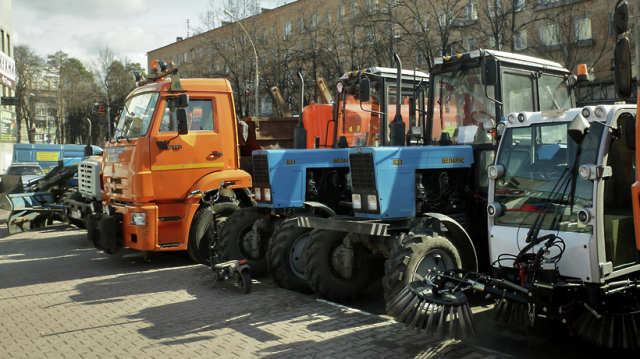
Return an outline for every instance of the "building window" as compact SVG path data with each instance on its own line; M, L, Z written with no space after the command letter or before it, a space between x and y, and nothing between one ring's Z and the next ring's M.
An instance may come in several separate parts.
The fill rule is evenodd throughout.
M189 53L185 52L183 54L183 61L181 62L186 63L188 62L188 54Z
M515 7L515 11L517 12L521 11L525 9L526 1L527 0L516 0ZM499 4L499 0L495 0L498 1Z
M365 4L366 4L367 9L368 9L373 12L376 12L378 9L378 0L366 0Z
M416 53L416 65L422 65L427 64L427 58L422 52L418 51Z
M467 46L466 48L467 52L471 52L472 50L476 49L476 42L475 38L467 38L466 41Z
M5 52L5 47L4 34L4 30L0 30L0 51Z
M469 3L466 7L466 19L469 21L477 20L477 4L475 3Z
M374 43L375 42L376 34L374 29L368 27L366 35L367 36L366 40L366 44L370 45Z
M357 3L352 3L350 7L350 15L352 18L357 16L358 14L358 7Z
M447 27L448 23L448 19L449 20L446 12L444 11L439 11L438 14L438 22L440 27L443 28Z
M344 19L345 15L345 7L344 5L340 5L339 7L338 5L337 18L339 21Z
M331 10L327 10L325 14L325 17L328 24L330 24L332 21L332 15Z
M283 38L287 39L286 38L292 33L292 23L289 21L287 21L283 23Z
M540 26L540 39L542 44L548 46L555 45L559 44L559 28L557 23L551 23L545 24Z
M305 29L304 28L304 19L303 17L299 17L297 20L297 26L299 30Z
M344 49L345 47L345 36L342 34L341 33L338 37L338 49Z
M575 25L575 31L576 39L577 41L590 39L592 38L591 25L590 18L579 18L581 19L576 19L574 23Z
M312 30L313 29L317 27L318 17L317 13L312 13L314 14L310 14L309 19L309 26Z
M527 47L526 32L526 31L527 30L523 29L518 31L514 34L514 46L515 50L523 50Z
M608 20L609 18L608 25L608 36L611 37L615 36L615 30L613 17L613 13L611 12L612 13L608 13Z
M414 20L414 24L415 32L423 32L429 30L428 17L427 13L419 16L419 18Z
M488 13L490 17L499 16L501 15L501 0L488 0L487 3L488 9Z

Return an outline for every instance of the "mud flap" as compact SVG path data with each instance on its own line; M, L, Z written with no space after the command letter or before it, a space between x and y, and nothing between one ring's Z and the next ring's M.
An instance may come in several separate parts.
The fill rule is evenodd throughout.
M87 231L88 238L94 243L95 247L109 254L115 254L117 247L117 230L116 218L98 214L91 216L88 222Z

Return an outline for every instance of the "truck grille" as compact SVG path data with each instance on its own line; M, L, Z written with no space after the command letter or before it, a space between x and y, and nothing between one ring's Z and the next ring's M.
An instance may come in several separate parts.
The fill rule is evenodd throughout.
M269 185L270 181L269 180L269 167L267 155L252 155L253 165L253 182L256 184L260 184Z
M101 165L98 161L86 160L80 162L78 165L78 190L84 198L90 199L101 200L100 183L100 177Z
M349 159L351 172L352 187L353 191L364 190L374 190L376 189L373 159L373 155L370 153L366 153L362 154L351 154Z

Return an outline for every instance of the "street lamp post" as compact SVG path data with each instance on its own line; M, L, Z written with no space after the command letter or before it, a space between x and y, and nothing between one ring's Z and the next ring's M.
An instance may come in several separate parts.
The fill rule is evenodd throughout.
M225 9L224 13L226 14L236 21L243 30L249 39L253 49L255 57L255 80L256 84L255 93L256 100L255 101L255 116L259 116L259 84L258 57L256 48L251 38L246 30L239 20L234 17L235 16Z

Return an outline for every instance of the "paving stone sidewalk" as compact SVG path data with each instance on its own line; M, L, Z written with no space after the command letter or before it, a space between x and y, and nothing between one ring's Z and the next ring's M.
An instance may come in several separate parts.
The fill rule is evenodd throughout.
M274 358L500 358L498 354L488 352L453 341L437 341L378 317L334 305L254 281L252 293L244 295L229 280L212 288L212 277L207 267L193 264L185 255L154 253L145 259L103 254L86 239L86 232L63 225L9 236L3 219L0 223L0 358L173 358L177 357ZM0 217L7 218L4 211Z

